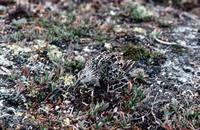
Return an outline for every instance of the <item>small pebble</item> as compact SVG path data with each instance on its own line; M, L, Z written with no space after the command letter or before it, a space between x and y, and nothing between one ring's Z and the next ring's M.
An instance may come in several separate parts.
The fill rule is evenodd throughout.
M112 47L111 43L105 43L104 47L108 50L111 50L112 48Z

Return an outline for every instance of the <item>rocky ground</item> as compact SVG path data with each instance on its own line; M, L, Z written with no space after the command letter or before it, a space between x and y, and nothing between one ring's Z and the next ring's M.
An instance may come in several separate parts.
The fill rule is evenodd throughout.
M146 1L138 0L134 1L128 0L105 0L101 1L81 0L70 0L62 1L56 0L48 1L33 0L29 2L22 1L0 0L0 129L8 129L31 130L39 129L43 130L50 129L92 129L118 130L123 129L132 130L196 130L200 129L200 18L199 11L200 3L194 0L182 1L174 0L170 1L156 1L152 0ZM132 87L126 88L125 92L107 92L105 89L97 88L92 95L91 89L80 86L74 89L72 85L76 82L78 72L84 68L85 62L96 54L104 52L118 52L123 53L124 59L134 61L133 68L128 72L131 77Z

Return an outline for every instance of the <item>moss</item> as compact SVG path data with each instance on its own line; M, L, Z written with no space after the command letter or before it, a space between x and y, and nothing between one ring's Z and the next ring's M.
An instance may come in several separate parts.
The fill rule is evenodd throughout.
M76 60L71 60L73 61L66 61L66 65L72 72L79 71L82 69L83 69L84 65L85 64L81 62Z
M131 18L135 20L136 21L149 21L150 20L152 16L152 12L145 7L141 5L137 5L133 7L132 6L131 14Z
M162 58L164 56L158 52L152 52L149 50L143 47L141 47L133 45L128 45L124 47L123 47L122 51L124 56L125 56L125 58L136 61L147 59L153 58L152 59L158 58Z
M137 61L142 59L151 58L151 54L150 51L146 50L146 49L141 47L137 47L133 45L129 45L123 48L123 54L127 59L131 59L132 60Z

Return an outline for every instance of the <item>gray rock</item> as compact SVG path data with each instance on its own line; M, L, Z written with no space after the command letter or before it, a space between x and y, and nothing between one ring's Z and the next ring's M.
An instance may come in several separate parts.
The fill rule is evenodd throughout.
M0 14L2 14L6 12L7 8L4 6L0 5Z

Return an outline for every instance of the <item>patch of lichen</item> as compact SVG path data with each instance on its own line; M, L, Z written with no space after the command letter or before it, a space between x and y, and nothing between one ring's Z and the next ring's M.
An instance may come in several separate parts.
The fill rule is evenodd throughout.
M162 57L162 55L160 53L156 52L152 52L149 50L143 47L141 47L133 45L128 45L124 47L123 47L122 51L125 58L130 59L136 61L142 60L145 59L153 58Z

